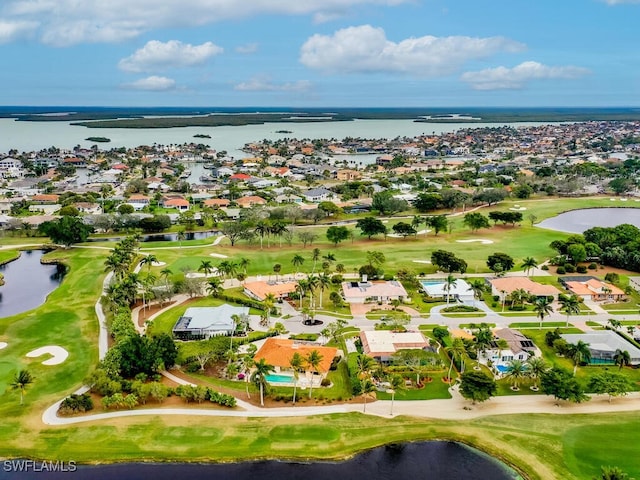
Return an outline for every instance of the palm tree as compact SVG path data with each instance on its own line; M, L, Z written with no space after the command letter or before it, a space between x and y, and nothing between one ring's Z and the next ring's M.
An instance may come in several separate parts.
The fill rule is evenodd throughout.
M336 260L335 254L334 254L330 252L330 253L327 254L322 256L322 259L327 263L330 265L333 264Z
M521 304L523 305L525 300L527 299L529 295L527 291L521 288L519 289L513 290L509 296L511 300L512 304L512 306L516 305Z
M534 310L537 316L540 320L539 328L542 328L542 324L545 317L553 312L553 308L550 301L548 297L544 296L545 297L539 297L535 300L534 305Z
M526 368L524 362L516 359L511 361L507 367L506 376L509 377L511 385L514 390L519 390L519 384L520 380L526 376Z
M580 340L575 344L568 344L567 349L566 356L570 358L574 363L574 368L573 373L575 377L578 365L583 362L589 362L591 358L591 353L589 349L590 344L589 344Z
M158 261L156 256L153 254L149 254L142 258L140 262L140 266L142 266L146 265L147 267L147 275L148 273L149 275L151 266Z
M376 387L374 383L373 383L371 379L367 378L362 383L362 392L364 400L363 413L366 413L366 409L367 399L368 394L376 391Z
M526 276L529 276L530 271L537 267L537 262L534 258L530 257L526 257L523 261L521 268L523 268Z
M450 298L450 291L451 289L456 287L457 286L457 282L455 277L450 273L445 280L443 289L446 291L447 295L447 304L449 304Z
M296 401L296 397L297 383L299 379L299 374L301 370L304 363L303 357L297 352L295 352L289 362L289 366L291 367L293 374L294 381L293 404L295 405Z
M204 272L205 277L208 277L212 272L214 268L211 261L209 260L202 260L200 266L198 267L198 271L200 271Z
M247 271L247 268L250 263L250 260L244 257L241 257L238 263L240 269L241 268L242 268L245 275L246 275Z
M169 286L169 282L168 277L173 274L172 270L169 268L167 267L163 269L160 272L161 277L163 277L165 282L165 287L168 291Z
M207 286L207 291L211 296L215 298L216 297L220 294L222 287L222 283L220 279L216 277L213 277L208 279Z
M331 284L331 280L329 276L323 273L318 276L318 282L317 280L318 287L320 290L320 298L319 305L320 303L320 308L323 308L323 292L324 290L329 288Z
M186 237L184 228L182 228L177 231L177 237L176 237L179 243L179 248L181 249L183 239L184 241Z
M244 374L246 379L246 390L247 398L251 399L250 398L249 387L249 375L255 363L252 354L248 353L244 355L240 358L241 366L241 370Z
M314 248L312 252L312 259L314 263L313 262L312 274L315 273L315 270L317 262L320 257L321 252L318 248Z
M462 368L463 357L466 353L466 348L462 339L458 337L454 338L451 346L446 348L447 353L451 358L451 362L448 374L449 382L451 385L451 376L455 357L458 358Z
M265 359L261 358L260 360L254 363L254 371L252 375L252 381L259 387L260 393L260 402L261 406L264 406L264 392L267 387L268 389L268 381L266 380L266 376L275 371L275 367L273 365L267 364Z
M571 314L580 314L580 308L581 298L574 294L570 296L564 295L559 296L558 300L562 307L560 308L567 314L566 325L568 328L569 324L569 318Z
M494 337L489 327L484 324L474 333L474 341L477 349L482 355L494 341Z
M624 351L620 349L616 349L616 350L613 356L614 361L615 365L619 365L619 369L622 369L624 365L629 365L631 360L629 352L625 350Z
M528 373L529 377L534 380L534 385L533 389L536 390L538 389L538 381L541 376L547 371L549 367L545 360L541 357L533 356L527 360Z
M270 319L271 311L275 305L276 301L276 298L273 293L268 293L263 301L263 305L265 309L267 325L268 328L270 325Z
M479 279L475 279L470 282L470 286L468 290L473 291L474 301L474 306L476 300L480 300L486 290L486 284L483 280Z
M608 320L609 325L615 330L618 330L622 325L621 321L612 318Z
M386 257L382 251L366 251L366 257L368 262L370 266L381 267L386 261Z
M391 391L392 396L390 410L390 415L393 416L393 409L395 396L396 392L405 389L405 381L401 376L396 374L392 376L389 380Z
M303 256L299 254L295 254L291 261L296 270L295 273L296 278L299 271L299 266L300 268L303 264L305 260Z
M309 306L311 309L315 309L314 292L317 287L318 287L319 283L319 277L315 275L312 275L308 277L307 281L307 285L310 295L310 302Z
M311 377L309 396L309 398L312 398L313 380L313 374L318 372L318 368L321 361L322 361L323 357L318 351L314 349L306 356L305 360L310 369L312 374Z
M13 380L11 384L12 390L20 390L20 405L23 405L23 399L25 391L28 385L32 384L34 379L30 372L26 370L21 370L15 375Z
M601 477L594 477L594 480L634 480L629 478L628 474L623 471L617 467L601 467Z
M267 235L268 237L270 227L269 222L264 220L260 220L256 225L254 232L257 233L260 237L260 247L262 250L263 246L263 240L265 235Z

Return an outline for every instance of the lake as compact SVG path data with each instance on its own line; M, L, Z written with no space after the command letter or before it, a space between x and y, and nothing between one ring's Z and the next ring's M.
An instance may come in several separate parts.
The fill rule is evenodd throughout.
M151 478L155 480L174 480L178 478L217 480L250 480L263 479L294 480L352 480L357 478L371 480L508 480L521 479L517 472L487 455L461 444L452 442L435 441L392 445L374 449L343 462L318 462L300 463L268 461L222 464L117 464L86 467L80 466L75 476L95 480L104 480L116 478L120 480ZM0 479L29 479L52 480L74 477L73 473L7 473L0 470Z
M40 261L45 252L41 250L29 250L22 252L20 257L16 260L0 266L0 271L4 275L5 285L0 287L0 318L6 317L31 310L43 304L49 294L60 285L65 271L64 266L56 264L42 264Z
M542 228L571 233L583 233L584 231L594 227L614 227L621 224L628 223L640 228L640 208L592 208L588 209L573 210L542 221L537 226ZM634 206L640 207L640 203ZM636 201L631 200L635 205Z

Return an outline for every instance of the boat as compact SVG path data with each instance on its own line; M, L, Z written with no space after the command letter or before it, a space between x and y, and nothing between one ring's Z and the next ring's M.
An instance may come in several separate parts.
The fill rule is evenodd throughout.
M216 168L217 167L213 164L207 164L203 165L204 170L205 169L207 169L211 170Z
M216 178L210 175L203 175L199 177L199 180L204 183L211 183L216 181Z

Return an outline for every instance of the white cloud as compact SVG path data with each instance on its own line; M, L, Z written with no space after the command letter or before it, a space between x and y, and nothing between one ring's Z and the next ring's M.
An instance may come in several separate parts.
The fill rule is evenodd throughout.
M327 19L336 14L365 5L393 6L414 0L305 0L301 1L281 0L133 0L4 0L1 4L3 18L9 22L19 20L41 22L39 34L43 42L55 46L65 46L80 43L115 42L125 40L155 29L200 26L236 19L264 15L283 15L314 16L318 19Z
M0 44L8 43L28 35L35 31L38 26L38 22L20 21L0 21Z
M151 76L146 78L140 79L134 82L122 85L124 88L140 90L155 91L164 91L171 90L175 89L176 85L175 80L166 77L156 76Z
M331 36L317 34L309 38L302 46L300 60L307 67L333 73L397 72L427 77L448 75L457 71L466 61L488 57L499 52L516 52L524 49L524 44L502 37L491 37L483 38L460 36L441 37L427 36L415 38L411 37L396 43L387 39L384 30L367 25L361 25L338 30Z
M256 43L249 43L247 44L241 45L236 47L235 50L237 53L244 54L249 54L257 52L258 48L258 44Z
M549 79L574 79L589 74L589 70L581 67L571 66L549 66L533 61L526 61L512 68L502 66L474 72L465 72L461 77L462 80L468 82L475 90L519 89L524 87L526 83L532 80Z
M165 43L153 40L146 43L144 47L138 50L128 57L121 60L118 65L121 70L132 72L146 72L162 70L170 68L195 66L202 64L212 57L221 53L224 50L210 41L200 45L185 44L176 40L172 40Z
M234 86L234 90L241 91L260 91L264 92L268 91L291 92L302 92L310 90L312 85L310 81L304 80L293 82L279 83L275 83L266 78L255 77L247 82L242 82Z

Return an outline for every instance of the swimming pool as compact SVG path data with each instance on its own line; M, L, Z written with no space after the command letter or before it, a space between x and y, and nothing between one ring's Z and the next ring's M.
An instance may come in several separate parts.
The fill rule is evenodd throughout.
M266 375L265 378L269 383L283 383L292 384L294 381L293 376L289 375L281 374L269 374L271 375Z
M496 369L500 372L502 373L506 373L507 372L509 367L505 365L496 365Z
M420 280L420 284L424 287L428 286L439 285L444 284L444 281L440 280Z

